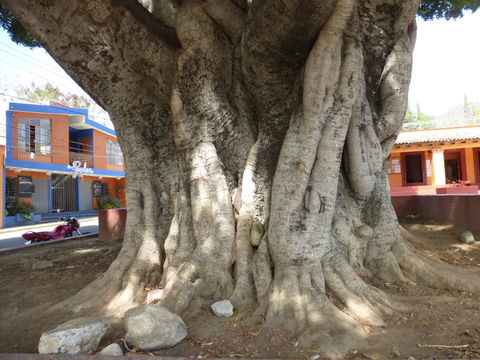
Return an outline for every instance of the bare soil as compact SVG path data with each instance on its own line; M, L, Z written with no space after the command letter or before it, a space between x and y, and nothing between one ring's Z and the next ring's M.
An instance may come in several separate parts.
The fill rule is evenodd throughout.
M121 242L104 243L97 238L86 238L10 252L0 254L0 353L35 353L41 333L69 319L60 312L46 316L45 309L74 294L105 271L120 249ZM480 324L478 320L480 305L480 295L443 289L433 289L416 283L385 283L376 281L374 285L393 295L403 296L409 307L408 311L388 320L385 327L367 328L367 345L352 352L347 358L352 359L424 358L452 358L463 359L480 358ZM251 311L235 312L234 317L223 319L215 317L205 305L201 311L184 316L190 332L187 339L171 349L155 352L155 355L193 357L278 358L308 359L315 355L321 355L316 347L306 348L299 345L296 338L287 332L262 328L263 317ZM480 242L470 245L458 242L459 235L464 229L419 218L413 219L402 219L403 226L418 237L414 246L429 256L469 269L480 274ZM117 326L102 342L101 347L115 341L123 345L121 322L117 322ZM48 268L32 270L32 267L43 266ZM442 345L437 348L430 345ZM479 240L480 234L475 234Z

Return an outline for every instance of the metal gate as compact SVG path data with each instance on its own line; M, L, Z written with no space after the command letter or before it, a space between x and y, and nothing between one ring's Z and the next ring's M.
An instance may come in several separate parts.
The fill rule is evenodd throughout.
M52 176L52 210L55 212L74 212L78 211L77 192L77 180L70 175L54 174Z
M32 196L32 204L35 208L35 212L41 214L45 214L49 212L49 179L39 179L33 178L32 181L35 190Z

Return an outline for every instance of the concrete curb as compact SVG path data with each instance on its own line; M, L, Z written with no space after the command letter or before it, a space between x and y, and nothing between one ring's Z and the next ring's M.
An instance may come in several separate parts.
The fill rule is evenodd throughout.
M37 224L33 225L20 226L16 227L12 227L8 228L0 229L0 234L4 234L6 233L18 231L29 230L43 227L51 225L54 226L64 224L64 221L56 221L54 222ZM81 222L82 221L89 221L97 219L99 217L93 217L89 218L85 218L77 219Z
M12 252L20 250L28 249L33 247L47 245L54 244L67 241L72 240L90 237L97 236L98 236L98 232L94 233L91 233L74 236L67 238L57 240L53 240L27 245L25 245L18 247L4 249L0 249L0 254L2 254L8 252Z

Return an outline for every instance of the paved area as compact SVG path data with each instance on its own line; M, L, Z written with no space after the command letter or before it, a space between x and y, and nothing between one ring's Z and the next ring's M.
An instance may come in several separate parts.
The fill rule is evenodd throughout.
M28 231L33 231L37 232L46 231L52 231L56 226L60 224L64 224L64 222L53 222L49 223L36 225L18 227L6 228L0 230L0 249L14 248L15 247L24 246L24 239L20 236L24 233ZM83 234L92 233L98 233L98 217L93 218L79 219L80 225L79 231Z

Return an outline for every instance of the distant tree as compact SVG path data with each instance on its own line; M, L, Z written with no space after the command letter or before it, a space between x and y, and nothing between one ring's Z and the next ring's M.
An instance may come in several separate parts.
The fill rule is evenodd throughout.
M416 115L409 107L406 112L404 123L412 123L416 121L417 119Z
M404 130L411 130L424 129L433 128L436 126L433 122L433 117L421 111L420 105L421 104L417 103L416 108L416 112L414 112L409 108L407 109L404 121Z
M44 102L53 102L66 107L83 108L88 108L92 104L91 100L83 96L69 93L63 93L58 87L54 87L52 84L48 83L42 86L38 86L33 82L30 87L22 87L16 90L17 95L30 101L43 103Z
M418 123L419 122L428 122L432 120L432 116L429 115L421 111L420 105L421 104L417 103L417 112L416 114Z
M464 101L463 105L464 117L467 118L470 112L470 107L468 99L467 94L464 94Z

